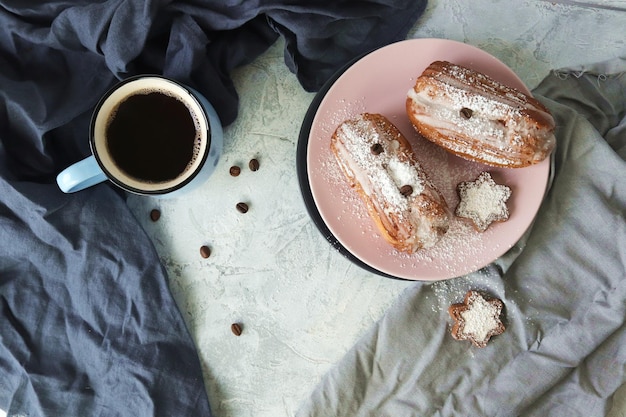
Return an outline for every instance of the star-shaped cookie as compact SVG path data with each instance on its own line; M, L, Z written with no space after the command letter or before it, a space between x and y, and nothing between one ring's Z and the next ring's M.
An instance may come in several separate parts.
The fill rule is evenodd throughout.
M504 333L505 327L500 318L503 307L502 301L498 299L486 299L477 291L469 290L466 295L463 303L454 304L449 307L448 311L454 322L451 331L452 336L458 340L468 340L475 346L481 348L485 347L492 336L498 335Z
M493 179L490 173L485 171L481 173L475 181L461 182L457 187L460 201L455 211L456 216L471 220L478 231L483 232L495 221L506 221L509 217L509 212L506 203L511 195L511 188L505 185L497 184Z

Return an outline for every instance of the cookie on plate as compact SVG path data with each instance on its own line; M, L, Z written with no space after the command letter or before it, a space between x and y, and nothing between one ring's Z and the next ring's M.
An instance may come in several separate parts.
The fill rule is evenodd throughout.
M457 189L459 195L460 201L455 211L456 216L471 220L474 226L479 232L483 232L494 222L500 222L508 220L509 216L509 211L506 203L510 197L512 192L510 187L495 182L490 173L485 171L481 173L475 181L462 182L458 184Z

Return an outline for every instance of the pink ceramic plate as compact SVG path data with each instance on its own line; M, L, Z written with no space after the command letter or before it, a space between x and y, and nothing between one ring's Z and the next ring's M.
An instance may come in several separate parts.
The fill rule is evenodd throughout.
M529 168L513 169L495 168L463 160L448 153L417 136L405 113L405 99L417 76L434 60L446 60L481 71L506 84L529 93L522 81L504 64L486 52L466 44L443 39L415 39L395 43L377 50L359 60L341 75L329 90L320 104L312 123L307 150L308 177L314 201L324 222L339 242L358 259L381 272L400 278L416 280L436 280L453 278L475 271L497 259L515 244L531 224L539 208L547 186L550 168L549 159ZM462 181L474 180L481 171L490 171L495 180L512 188L513 193L508 202L510 217L508 221L494 224L484 233L476 232L471 225L460 219L454 219L448 232L434 248L409 254L397 251L382 238L359 197L348 185L329 148L330 138L335 129L342 121L365 111L382 114L389 118L411 142L418 158L453 210L459 202L455 186Z

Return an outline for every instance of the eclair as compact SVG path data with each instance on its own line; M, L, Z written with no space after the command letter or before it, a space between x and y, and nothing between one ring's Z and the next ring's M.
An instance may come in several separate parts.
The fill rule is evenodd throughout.
M396 126L380 114L364 113L340 123L331 137L330 147L349 184L358 194L366 205L369 214L386 241L399 251L413 253L420 249L433 247L448 230L450 219L448 207L442 195L433 184L417 160L409 143Z
M445 61L435 61L416 80L414 87L409 90L406 99L406 112L414 127L421 136L452 153L470 160L493 166L512 168L521 168L541 162L552 152L556 142L554 134L555 122L547 108L536 99L518 90L505 85L480 72Z

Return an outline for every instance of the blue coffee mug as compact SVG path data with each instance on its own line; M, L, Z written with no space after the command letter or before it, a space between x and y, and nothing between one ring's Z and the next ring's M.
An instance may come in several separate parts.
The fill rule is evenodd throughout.
M57 184L63 192L69 193L78 191L108 180L126 191L142 195L167 196L177 196L194 188L206 181L215 169L221 155L223 144L223 131L218 115L208 100L195 90L173 80L157 75L140 75L122 81L107 92L97 104L90 123L89 141L92 155L68 167L57 176Z

